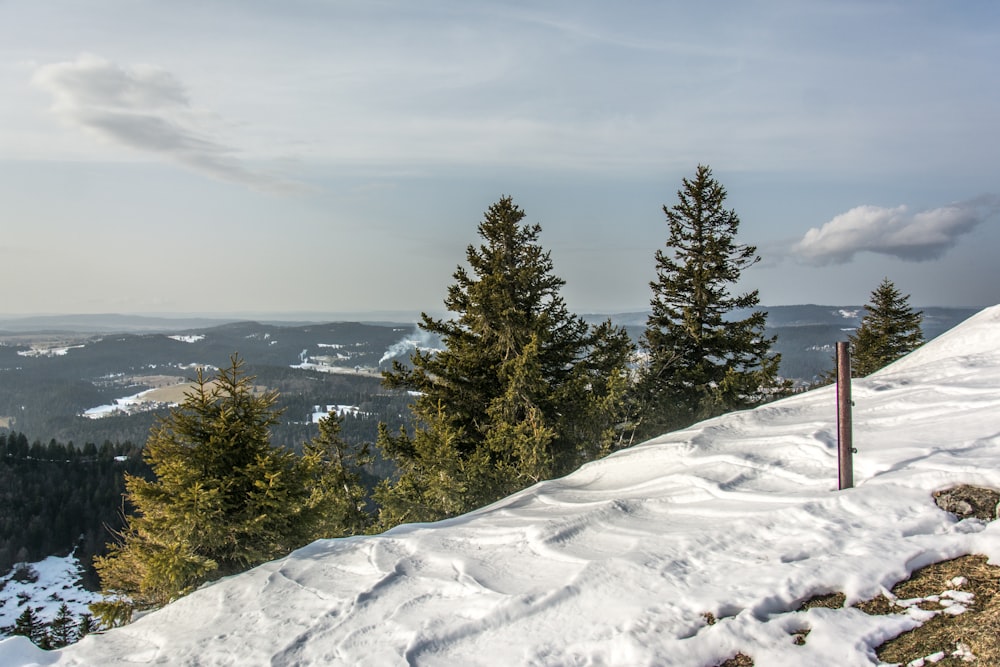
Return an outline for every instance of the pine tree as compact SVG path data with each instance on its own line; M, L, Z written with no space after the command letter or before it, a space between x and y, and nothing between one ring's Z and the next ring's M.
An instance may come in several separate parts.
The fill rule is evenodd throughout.
M77 626L72 614L67 604L64 602L60 606L55 617L49 627L49 631L52 648L57 649L68 645L74 642L77 637Z
M924 342L921 326L922 312L913 310L908 303L909 295L903 295L887 277L880 284L870 295L870 303L866 304L866 313L858 330L850 338L852 377L864 377L880 369L917 348Z
M312 492L308 505L314 517L314 529L318 534L329 537L364 533L371 523L371 517L365 509L367 493L361 481L359 471L361 467L372 462L367 442L355 451L344 441L340 434L343 418L332 414L320 419L318 435L305 445L303 457Z
M85 612L81 614L80 619L77 625L77 629L76 642L82 639L87 635L97 631L100 627L92 614Z
M32 607L26 606L24 610L16 619L11 634L18 635L26 637L36 644L42 639L45 632L44 626Z
M539 245L540 225L523 223L525 213L506 196L489 208L477 230L484 243L468 247L466 256L471 272L459 265L444 303L455 319L441 320L422 314L421 329L440 338L446 348L437 352L415 351L410 369L398 363L384 375L386 386L418 392L412 410L417 426L412 436L404 429L396 436L381 427L378 444L387 457L395 461L401 473L395 482L384 482L376 492L382 528L406 521L429 521L455 515L497 499L534 482L564 473L612 448L616 423L621 422L627 360L632 346L624 331L607 324L592 329L580 318L570 313L559 293L564 281L553 274L551 256Z
M53 644L52 638L47 628L43 625L35 642L38 648L48 651L56 647Z
M640 434L651 436L726 412L759 404L787 386L777 377L780 355L770 351L775 339L765 337L766 312L755 310L741 319L737 315L760 305L757 290L732 297L730 287L738 281L743 270L759 261L755 246L736 243L739 219L735 211L725 209L726 190L712 175L710 167L699 165L692 181L684 177L676 205L663 207L669 230L666 253L662 248L655 253L657 279L650 284L653 291L652 310L641 342L649 358L639 375Z
M234 355L229 366L209 381L200 369L194 386L181 405L153 427L144 455L157 478L152 481L127 475L127 500L136 508L106 557L94 559L105 599L90 607L108 628L128 621L134 609L155 608L211 579L238 572L287 553L319 536L319 517L311 476L316 468L302 463L290 450L270 446L270 427L277 422L274 392L259 392L243 369L243 361Z

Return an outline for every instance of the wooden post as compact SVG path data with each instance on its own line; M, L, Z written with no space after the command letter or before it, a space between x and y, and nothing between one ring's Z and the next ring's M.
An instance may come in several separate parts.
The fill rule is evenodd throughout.
M837 374L837 409L838 443L839 485L841 490L853 487L853 466L852 455L854 451L852 440L852 429L851 368L849 346L849 342L838 342L836 346Z

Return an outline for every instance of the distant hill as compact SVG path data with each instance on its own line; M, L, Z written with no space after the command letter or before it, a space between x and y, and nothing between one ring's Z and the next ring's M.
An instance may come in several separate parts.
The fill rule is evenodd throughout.
M12 334L37 333L134 333L138 332L163 333L187 329L212 327L234 320L225 318L189 317L158 317L112 314L79 314L77 315L43 315L19 317L0 317L0 331Z
M80 314L15 316L0 316L0 334L51 333L172 333L185 330L210 328L235 322L252 321L283 326L298 326L339 321L350 321L368 324L393 325L400 322L410 324L419 320L419 313L402 311L380 311L365 313L279 313L196 315L160 315Z

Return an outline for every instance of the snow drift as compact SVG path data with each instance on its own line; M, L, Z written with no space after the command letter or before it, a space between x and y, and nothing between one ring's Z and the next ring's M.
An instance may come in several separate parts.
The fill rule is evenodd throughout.
M0 665L455 665L715 665L741 651L761 665L875 665L874 646L918 623L908 615L868 616L853 608L795 611L803 599L840 590L852 601L872 597L927 563L979 552L1000 563L1000 522L962 521L935 506L931 493L961 482L1000 489L1000 307L992 307L887 368L854 384L855 489L837 491L835 392L831 386L744 412L729 414L611 455L559 480L545 482L468 515L435 524L402 526L380 536L318 541L284 558L213 584L131 624L50 654L36 650L19 637L0 642ZM806 644L796 645L792 633L809 628Z

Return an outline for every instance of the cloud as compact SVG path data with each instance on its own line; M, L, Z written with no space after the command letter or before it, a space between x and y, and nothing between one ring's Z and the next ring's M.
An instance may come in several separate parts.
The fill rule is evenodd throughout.
M34 73L33 84L53 95L54 101L52 109L61 119L115 144L172 161L220 180L237 183L264 190L285 191L299 189L296 185L276 177L247 168L238 156L237 149L213 138L204 126L204 115L192 109L185 87L174 75L164 70L144 65L125 68L93 55L82 55L74 61L49 64L39 67Z
M810 229L799 242L793 246L793 253L802 259L821 264L841 264L851 261L858 252L869 252L892 256L907 261L925 261L939 258L961 238L1000 210L1000 196L985 195L978 198L912 214L903 206L892 208L872 206L859 206L835 217L821 227Z

